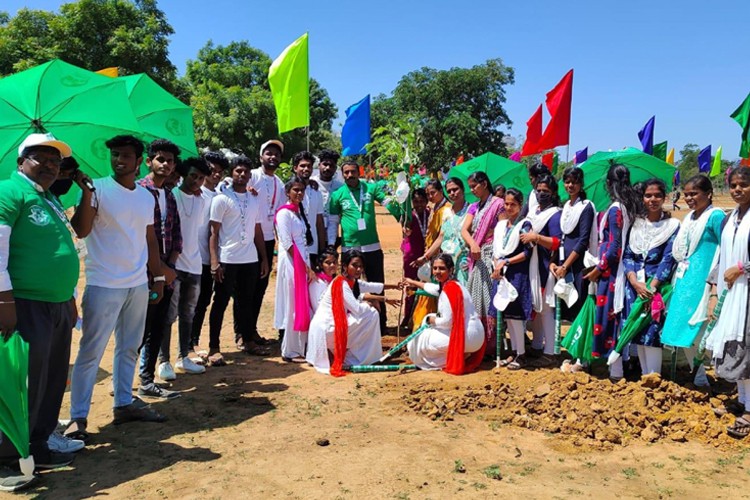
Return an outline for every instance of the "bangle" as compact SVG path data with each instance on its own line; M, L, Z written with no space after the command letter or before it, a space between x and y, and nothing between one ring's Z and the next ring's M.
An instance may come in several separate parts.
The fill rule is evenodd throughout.
M716 298L719 296L716 294L711 294L709 295L710 299L712 297Z
M13 300L9 301L0 301L0 305L9 304L13 304L16 302Z
M738 269L740 272L744 272L744 266L742 262L743 261L738 261L737 265Z
M154 283L161 282L165 282L166 280L165 276L163 275L159 276L155 276L153 277L153 281Z

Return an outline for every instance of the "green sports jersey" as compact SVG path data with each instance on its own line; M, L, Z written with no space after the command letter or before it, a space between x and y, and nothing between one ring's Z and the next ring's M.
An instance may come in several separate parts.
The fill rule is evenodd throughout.
M64 302L71 299L79 276L79 259L70 230L63 219L64 215L62 207L57 199L49 192L40 193L24 178L14 171L10 179L0 182L0 224L11 227L9 242L8 270L15 297L46 302Z
M385 205L391 211L390 204L386 203L386 194L375 184L360 181L358 188L351 188L345 184L330 195L329 202L329 214L340 216L340 222L342 229L342 246L347 247L357 248L378 243L379 239L377 231L374 203L376 201ZM364 229L360 229L359 219L364 219Z

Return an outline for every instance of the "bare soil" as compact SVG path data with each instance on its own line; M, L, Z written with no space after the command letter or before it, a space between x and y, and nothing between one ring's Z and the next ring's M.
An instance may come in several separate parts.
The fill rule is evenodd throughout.
M716 395L657 379L613 384L596 373L565 376L555 368L532 371L485 370L459 378L436 372L354 374L340 379L320 375L307 366L282 362L277 353L267 359L239 354L233 346L232 319L229 315L222 348L230 365L209 369L202 376L179 375L172 388L183 392L180 399L153 404L170 419L166 424L135 423L113 426L111 388L112 344L104 356L89 418L92 441L69 468L44 474L40 486L26 495L56 498L79 498L102 495L114 498L425 498L484 498L511 494L531 498L566 498L574 496L633 498L742 498L750 496L750 460L747 444L727 437L723 431L733 418L714 416L710 407L730 397L731 385L715 383ZM377 221L386 255L387 279L393 283L400 278L399 226L383 213ZM263 335L276 336L272 326L274 288L271 282L260 322ZM397 312L389 310L389 325L396 325ZM67 418L69 399L66 395L61 418ZM81 333L74 333L73 359ZM678 376L682 381L690 379L683 369ZM384 338L385 345L397 339Z

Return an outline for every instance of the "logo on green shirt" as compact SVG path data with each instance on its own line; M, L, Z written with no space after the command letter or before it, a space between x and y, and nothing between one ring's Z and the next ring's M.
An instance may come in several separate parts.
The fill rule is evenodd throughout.
M47 211L43 208L37 205L35 205L30 207L30 213L28 217L31 223L37 226L43 227L48 225L51 223L51 219Z

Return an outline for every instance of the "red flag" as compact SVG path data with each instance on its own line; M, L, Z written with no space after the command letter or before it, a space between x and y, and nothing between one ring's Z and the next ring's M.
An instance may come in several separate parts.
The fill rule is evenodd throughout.
M740 165L743 166L750 166L750 158L742 158L740 162Z
M527 132L525 141L521 151L521 156L527 156L539 153L544 149L539 145L542 138L542 106L540 105L536 111L527 122Z
M465 161L464 159L464 155L462 154L456 159L455 164L455 165L459 165L463 163Z
M551 117L540 142L540 149L551 149L558 146L569 144L570 127L572 96L573 70L571 69L562 79L546 96L546 105Z
M541 161L544 166L546 166L551 173L554 165L554 152L550 152L542 156L542 160Z

